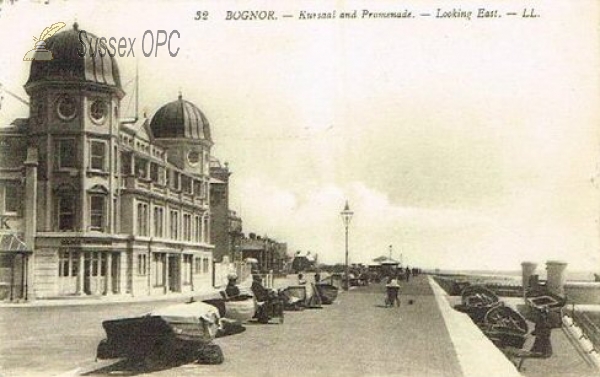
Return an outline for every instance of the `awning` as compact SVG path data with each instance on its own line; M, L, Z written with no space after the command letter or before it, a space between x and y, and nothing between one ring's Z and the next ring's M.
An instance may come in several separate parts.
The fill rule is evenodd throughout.
M28 251L30 250L24 242L20 239L13 233L0 233L0 250L5 252L18 251Z
M213 184L223 184L226 182L224 181L214 177L210 177L210 183Z

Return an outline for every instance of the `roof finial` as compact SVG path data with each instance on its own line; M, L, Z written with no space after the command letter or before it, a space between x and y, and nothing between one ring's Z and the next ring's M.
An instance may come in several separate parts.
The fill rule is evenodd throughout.
M178 99L181 100L182 100L182 94L181 90L179 90Z
M80 30L78 28L79 26L76 20L73 25L73 29L76 31Z

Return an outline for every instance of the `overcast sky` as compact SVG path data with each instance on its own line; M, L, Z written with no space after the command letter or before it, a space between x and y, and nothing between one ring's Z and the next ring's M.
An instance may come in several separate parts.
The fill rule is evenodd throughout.
M0 13L0 84L25 97L22 86L28 78L29 63L21 60L43 28L59 20L101 36L135 38L135 57L117 58L125 91L132 94L136 61L139 66L141 107L151 116L161 105L176 99L180 89L184 98L193 102L208 116L215 145L214 155L230 164L232 208L242 215L245 230L287 242L290 249L317 252L322 262L344 261L344 229L339 213L347 200L355 214L350 227L350 262L366 262L393 249L393 256L413 266L467 269L518 269L521 261L565 260L572 269L600 270L598 199L600 184L598 176L600 81L599 6L597 1L495 2L501 14L518 11L519 16L482 20L424 18L361 20L298 20L298 11L411 10L415 14L457 9L456 2L311 2L249 3L247 9L274 9L279 21L225 21L226 11L238 9L234 2L143 3L50 1L49 6L24 0L11 5L5 2ZM143 57L141 42L145 30L178 30L182 37L171 42L181 50L172 58L164 48L156 57ZM5 93L0 122L7 125L15 116L28 116L28 110ZM540 19L521 19L523 8L533 6ZM474 10L490 2L466 1L460 10ZM193 20L198 10L210 12L207 22ZM128 96L121 107L133 112Z

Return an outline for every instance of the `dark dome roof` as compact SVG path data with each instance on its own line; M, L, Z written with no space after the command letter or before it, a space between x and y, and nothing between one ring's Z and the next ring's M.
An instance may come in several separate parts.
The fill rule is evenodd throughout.
M183 138L197 140L206 140L211 141L210 128L208 120L198 107L189 101L183 100L181 94L178 99L163 106L154 114L150 124L151 129L155 138Z
M36 60L31 61L30 75L25 87L27 88L37 83L54 81L67 82L88 82L111 88L115 88L122 92L119 70L115 58L106 53L102 57L97 51L95 57L91 56L89 43L86 42L85 56L81 56L77 53L83 49L80 40L80 31L76 22L71 29L57 33L45 41L46 49L52 52L53 60L46 61ZM95 50L98 38L94 35L86 31L87 36ZM81 37L85 42L85 34ZM111 52L113 50L105 49Z

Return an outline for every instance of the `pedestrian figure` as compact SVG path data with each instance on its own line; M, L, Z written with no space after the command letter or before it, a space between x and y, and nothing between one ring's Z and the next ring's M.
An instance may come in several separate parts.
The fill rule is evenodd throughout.
M539 355L546 358L551 356L553 352L551 342L551 334L552 326L549 317L548 309L544 308L540 314L536 322L534 330L532 333L535 337L534 343L530 351Z
M319 271L318 270L315 272L314 279L315 283L319 283L320 281L321 276Z
M237 274L233 273L232 273L228 275L228 283L225 290L225 294L229 297L233 297L238 296L240 295L240 291L238 287L237 286Z
M407 265L406 270L406 274L405 272L406 276L405 276L406 278L407 283L410 280L411 270Z
M387 284L386 285L386 307L393 307L395 303L398 308L400 305L399 294L399 290L400 286L395 278L391 278L389 283Z
M305 285L306 283L306 279L305 281L304 277L302 273L299 273L298 276L298 284L301 285Z
M255 316L260 323L268 323L269 319L269 297L270 293L269 290L262 285L262 279L260 275L256 274L253 277L253 282L251 286L251 290L253 293L258 305Z

